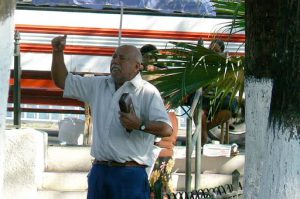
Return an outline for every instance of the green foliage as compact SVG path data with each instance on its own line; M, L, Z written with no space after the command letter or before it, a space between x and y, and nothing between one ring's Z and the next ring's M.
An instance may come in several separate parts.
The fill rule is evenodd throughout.
M152 72L147 72L143 75L150 77L152 83L158 87L163 97L170 106L171 108L175 108L186 103L186 98L200 88L204 88L204 95L209 95L214 109L216 111L225 98L230 94L230 103L237 95L239 104L241 104L244 90L244 57L230 57L216 53L202 46L198 46L191 43L169 42L166 48L159 53L156 53L157 62L152 64L169 69L165 70L159 70ZM225 32L232 34L246 30L245 29L245 1L243 0L238 2L221 0L215 0L214 3L218 15L227 15L232 17L233 21L224 24L222 28Z
M236 33L245 31L245 1L243 0L239 1L219 0L215 0L214 2L215 10L218 15L224 15L229 16L233 18L232 22L230 22L224 23L222 29L224 29L224 32Z
M224 99L229 94L231 94L232 98L239 92L243 93L244 79L243 69L244 59L240 57L228 57L224 54L219 54L202 46L198 46L190 43L170 42L173 46L162 51L162 53L156 54L158 59L155 65L168 67L168 70L160 70L153 72L146 72L144 76L158 75L154 79L150 80L161 92L163 98L174 108L184 104L187 96L193 93L200 88L205 88L205 91L210 91L214 90L214 99Z

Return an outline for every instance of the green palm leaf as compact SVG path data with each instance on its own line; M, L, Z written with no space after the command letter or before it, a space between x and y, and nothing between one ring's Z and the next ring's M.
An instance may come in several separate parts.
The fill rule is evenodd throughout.
M238 102L242 102L242 98L244 90L244 57L227 57L214 52L202 46L198 46L192 43L176 42L169 42L166 47L155 54L157 61L154 65L161 67L168 68L167 70L159 70L152 72L147 72L143 74L146 77L160 90L162 96L171 107L175 108L185 103L186 97L195 92L200 88L204 88L204 94L206 95L212 91L211 101L213 104L211 112L214 112L229 95L231 103L238 95ZM228 33L233 34L245 30L245 4L244 0L238 2L221 0L215 0L214 3L218 15L227 15L232 17L233 21L223 24L222 30Z
M234 19L230 22L224 23L222 29L224 29L224 32L229 32L233 34L236 33L245 31L245 2L244 0L240 1L235 1L215 0L214 2L215 10L218 15L226 15L231 17Z
M198 89L202 87L206 87L209 89L216 86L218 89L216 95L222 96L231 93L236 94L239 89L233 89L240 76L239 74L243 67L241 59L235 58L229 59L204 47L189 43L169 42L174 46L162 51L164 53L156 54L158 61L154 64L161 65L168 65L169 69L167 70L160 70L153 72L146 72L143 76L153 76L157 75L157 77L150 80L160 90L162 95L172 107L177 107L183 104L185 99L189 94L193 93Z

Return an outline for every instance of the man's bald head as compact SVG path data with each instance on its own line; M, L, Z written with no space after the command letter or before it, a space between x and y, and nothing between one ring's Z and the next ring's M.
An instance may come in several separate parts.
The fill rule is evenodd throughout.
M128 53L128 54L130 57L135 59L137 63L138 62L140 65L142 62L142 55L139 49L136 47L132 45L123 45L119 47L118 46L117 50L120 49L125 49Z
M128 81L135 77L139 72L142 60L142 56L139 50L135 46L131 45L123 45L119 47L118 47L113 55L110 68L111 74L115 81L118 86L120 86L126 81Z

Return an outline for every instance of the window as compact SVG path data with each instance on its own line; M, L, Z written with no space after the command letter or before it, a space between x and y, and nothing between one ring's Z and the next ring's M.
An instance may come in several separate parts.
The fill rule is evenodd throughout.
M28 112L25 114L26 118L31 119L36 119L37 118L37 114L32 112Z
M39 113L38 119L43 119L47 120L51 118L50 117L49 113ZM41 105L40 105L37 107L46 109L50 106Z
M63 117L60 116L63 114L56 113L52 113L51 115L50 113L51 119L52 120L59 120Z

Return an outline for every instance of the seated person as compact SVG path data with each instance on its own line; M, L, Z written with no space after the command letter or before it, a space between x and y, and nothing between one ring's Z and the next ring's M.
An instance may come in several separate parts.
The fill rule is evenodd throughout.
M225 48L224 42L223 41L218 39L213 39L215 40L212 40L209 46L209 49L217 53L223 53Z
M207 143L208 135L208 131L213 128L224 123L229 120L232 116L232 112L229 107L227 102L227 106L226 108L224 104L219 110L215 111L215 113L212 118L209 118L210 100L209 98L205 97L203 97L202 108L203 111L201 120L202 126L201 140L202 140L201 144L203 145ZM215 51L215 52L220 54L226 56L226 54L224 54L225 46L223 41L219 39L215 39L213 40L212 40L209 46L209 49ZM195 125L197 125L198 112L196 110L194 115L194 117L193 115ZM187 103L191 104L193 99L194 93L187 98L189 98Z
M224 123L229 120L232 116L232 113L236 111L237 105L235 100L232 105L229 105L229 100L226 99L229 98L229 94L228 96L222 103L219 108L212 113L208 113L211 107L210 100L210 98L206 96L202 96L202 107L201 128L201 142L202 146L207 143L208 139L208 131L213 128ZM195 93L192 93L187 97L185 101L185 105L191 106ZM193 116L193 119L196 126L198 123L198 112L196 109Z

